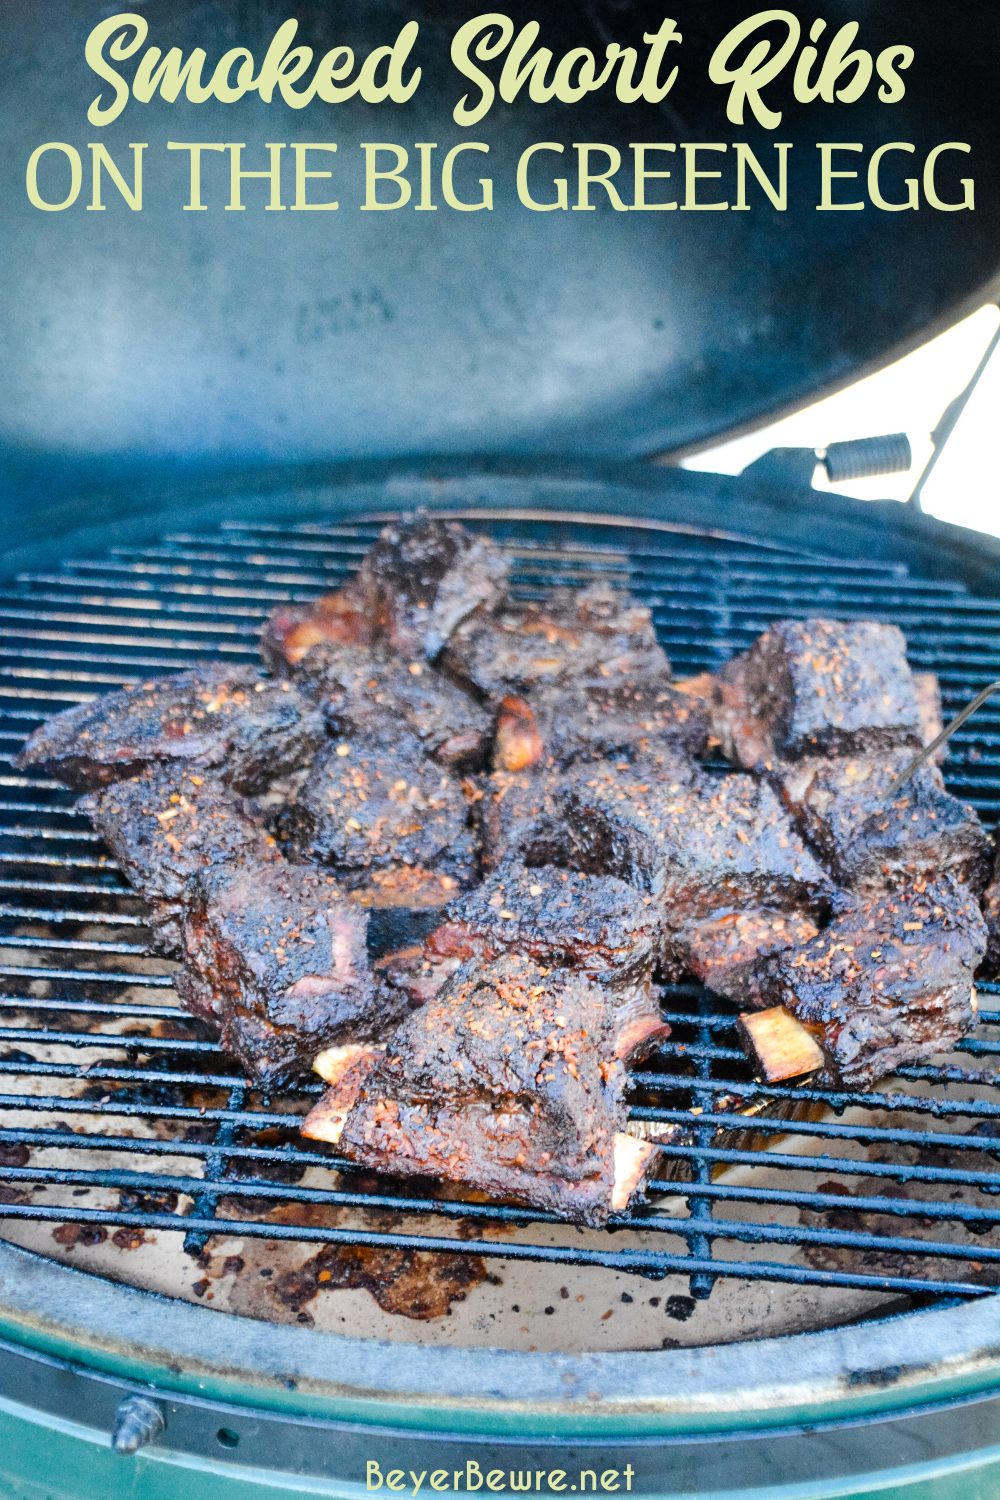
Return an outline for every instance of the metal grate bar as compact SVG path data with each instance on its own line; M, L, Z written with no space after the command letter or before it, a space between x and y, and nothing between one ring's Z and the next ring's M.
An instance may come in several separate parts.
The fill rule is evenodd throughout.
M885 1276L833 1272L778 1262L739 1260L699 1262L689 1255L647 1251L607 1251L481 1240L472 1242L458 1238L257 1222L250 1220L199 1219L156 1213L140 1213L10 1204L3 1207L7 1219L92 1224L311 1243L351 1245L452 1254L472 1254L490 1258L568 1265L591 1266L649 1276L704 1273L740 1279L926 1295L929 1290L944 1298L990 1296L992 1289L974 1282L925 1281L917 1277Z
M19 851L15 853L0 851L0 868L7 867L45 866L67 872L75 870L100 871L117 871L118 867L110 858L92 858ZM10 836L12 830L5 830L5 836Z
M822 558L770 543L751 545L714 538L708 547L674 537L669 545L657 547L637 543L634 532L616 544L612 535L585 546L575 539L572 525L562 524L557 540L526 542L522 529L491 528L503 538L517 570L537 562L548 574L566 569L569 560L605 573L617 566L640 579L666 571L682 573L687 565L708 573L722 562L738 576L748 575L772 582L802 573L825 585L832 574L849 575L854 583L875 580L881 587L896 586L938 594L961 595L961 586L914 578L894 564ZM256 566L303 557L316 556L336 566L355 566L375 537L372 530L354 539L287 528L279 532L256 526L240 531L229 530L206 536L184 533L168 535L169 555L189 559L189 549L220 562L245 553ZM135 549L116 549L116 556L133 555Z
M90 1101L67 1095L0 1094L0 1108L43 1110L57 1107L60 1113L100 1113L143 1118L157 1118L169 1108L169 1118L206 1122L230 1120L256 1128L285 1127L299 1128L304 1112L292 1113L263 1108L237 1111L205 1106L166 1105L114 1094L97 1110ZM998 1154L998 1137L992 1134L979 1136L891 1127L808 1120L794 1123L796 1137L838 1140L866 1146L912 1146L925 1150L965 1151L993 1157ZM787 1135L790 1127L784 1119L755 1114L749 1127L747 1117L734 1111L714 1111L698 1117L699 1124L742 1133ZM87 1080L178 1086L178 1073L134 1067L115 1070L94 1065L87 1069ZM29 1077L80 1078L80 1070L75 1064L2 1063L0 1075ZM633 1120L692 1127L691 1108L634 1106L630 1113ZM200 1074L199 1087L226 1090L233 1086L234 1074ZM320 1086L304 1085L296 1093L316 1098ZM986 1178L986 1186L1000 1188L1000 1172ZM766 1168L769 1156L759 1163Z
M902 1112L931 1115L936 1119L970 1118L983 1121L1000 1120L1000 1103L971 1099L931 1098L916 1094L892 1094L875 1091L854 1091L814 1088L804 1084L786 1086L762 1083L739 1074L722 1079L709 1077L710 1058L698 1057L695 1074L663 1071L635 1073L633 1083L652 1092L690 1090L696 1101L688 1113L696 1119L703 1115L711 1122L719 1118L713 1109L714 1099L738 1093L746 1101L753 1100L822 1103L840 1111L852 1107L895 1114ZM64 1036L27 1028L19 1040L36 1040L44 1045L67 1040ZM73 1064L37 1063L30 1068L46 1070L45 1076L73 1076ZM197 1087L206 1082L206 1075L179 1072L169 1075L174 1083ZM0 1061L0 1073L30 1070L27 1063L11 1064ZM132 983L145 983L165 976L134 976ZM0 1027L0 1045L8 1037L8 1029ZM671 1060L672 1048L662 1048L665 1061ZM151 1050L155 1050L157 1038L148 1038ZM319 1085L309 1085L305 1092L316 1092ZM995 1075L989 1074L984 1081L995 1084ZM106 976L97 973L90 978L105 980ZM101 1038L91 1037L94 1045L101 1045ZM133 1077L131 1070L121 1075L123 1079ZM63 972L62 980L75 976ZM117 1076L111 1070L101 1076ZM983 1083L979 1075L972 1081Z
M995 1173L982 1173L951 1167L938 1167L912 1163L884 1162L867 1157L861 1159L826 1154L815 1156L804 1156L778 1150L767 1150L767 1165L772 1170L833 1174L837 1177L853 1177L891 1180L907 1184L922 1182L944 1186L963 1186L977 1189L990 1196L1000 1194ZM761 1166L760 1151L666 1143L659 1148L666 1158L684 1161L700 1156L715 1165ZM671 1184L663 1179L656 1186L662 1191L671 1191ZM911 1212L919 1213L919 1206L910 1204ZM899 1204L899 1199L886 1200Z
M224 1191L231 1195L243 1191L239 1184L227 1184L225 1180L231 1158L228 1149L234 1144L237 1127L230 1121L223 1121L218 1125L213 1150L205 1158L205 1175L193 1195L192 1217L199 1219L213 1219L217 1216L219 1198ZM195 1258L202 1253L211 1237L207 1232L191 1230L185 1235L184 1251ZM227 1103L228 1110L235 1113L242 1109L246 1101L247 1089L241 1082L231 1089Z
M65 593L39 590L27 596L0 592L0 621L24 621L29 630L17 633L30 640L49 638L38 629L39 625L92 626L102 630L188 631L217 636L251 635L269 610L278 604L304 599L339 585L348 574L340 568L334 574L302 572L277 578L270 574L262 587L254 571L227 572L228 584L245 583L245 588L228 590L242 601L213 608L190 602L188 591L193 586L185 573L184 594L162 584L137 598L109 588L102 596L67 586ZM965 644L982 647L984 638L971 635L973 623L994 637L1000 630L1000 608L988 601L929 596L878 589L853 594L848 605L832 596L827 600L817 580L802 579L783 589L728 589L727 597L732 626L751 638L775 619L786 615L815 613L817 604L836 603L841 618L868 618L874 612L902 614L913 630L927 630L928 647L941 607L957 619L946 650ZM665 620L694 620L712 614L712 601L706 594L716 581L707 571L702 577L671 574L664 589L648 588L645 602ZM542 597L553 584L578 584L586 580L577 572L553 578L551 569L546 576L514 573L514 592L524 597ZM207 572L198 585L213 599L220 579ZM633 571L626 580L633 591L643 592L644 579ZM77 638L85 645L92 643L85 632ZM115 644L135 644L127 636Z
M346 567L321 576L295 573L285 584L270 583L249 569L225 583L211 569L203 572L166 567L145 570L147 576L140 576L132 565L119 563L117 577L110 565L88 575L26 575L23 581L36 600L60 603L71 597L88 607L148 610L152 599L156 610L215 619L259 617L261 610L302 598L350 572ZM901 581L890 588L876 578L864 593L857 588L851 597L855 603L866 601L876 608L888 599L890 603L967 603L959 593ZM548 585L554 576L571 577L579 581L608 575L606 565L556 569L548 562L522 562L514 571L515 586ZM775 598L773 573L730 570L731 591L745 602L758 601L761 607L771 607ZM696 601L709 580L709 568L685 568L674 563L669 570L670 599L685 596ZM649 603L663 603L664 572L636 565L626 571L630 586L649 589ZM820 573L796 573L778 593L797 598L807 591L821 599L829 589L829 580ZM19 593L0 590L0 602L19 607L24 601Z
M793 1132L798 1136L849 1141L870 1146L885 1145L914 1146L925 1150L946 1149L979 1152L995 1155L998 1149L997 1137L966 1135L870 1125L854 1125L831 1121L796 1121ZM682 1125L691 1125L690 1110L634 1106L631 1118L642 1121ZM700 1117L702 1124L743 1132L747 1130L747 1117L733 1111L713 1111ZM752 1123L753 1134L788 1134L789 1127L785 1121L755 1114ZM1000 1174L994 1179L1000 1188Z
M75 911L63 911L52 909L33 908L29 906L14 906L5 904L0 906L0 919L22 918L36 922L43 921L51 925L77 924L83 923L100 925L145 927L145 918L134 914L110 913L96 911L88 914ZM95 893L106 896L108 889L96 886ZM0 937L0 943L7 941Z
M127 986L131 988L160 988L173 990L174 982L172 976L163 974L126 973L110 970L106 971L82 970L69 971L53 968L0 964L0 976L11 978L23 978L30 981L71 981L87 984L114 984Z
M1000 1120L1000 1103L929 1098L913 1095L815 1088L804 1085L787 1086L751 1081L735 1085L732 1079L725 1080L704 1078L698 1081L698 1091L718 1097L731 1093L736 1085L744 1099L806 1101L824 1104L836 1109L863 1108L897 1112L901 1110L932 1115L936 1118L965 1117ZM651 1088L678 1088L690 1083L686 1075L658 1072L636 1074L635 1082Z
M707 1085L710 1081L711 1061L703 1050L696 1056L695 1077L692 1092L695 1102L692 1108L692 1114L703 1115L706 1109L711 1110L713 1101ZM712 1201L708 1195L700 1191L688 1199L688 1209L692 1220L710 1220L712 1216ZM693 1273L690 1282L691 1295L697 1300L706 1300L711 1294L715 1281L705 1270ZM690 1247L692 1255L702 1263L712 1260L713 1235L706 1232L693 1239ZM706 994L699 996L696 1034L703 1048L710 1034L703 1022L710 1012L711 1001ZM711 1167L700 1153L692 1162L692 1178L700 1189L709 1183ZM696 1142L701 1149L711 1144L711 1127L698 1123L695 1132ZM660 1087L658 1079L653 1089Z
M203 1202L212 1206L221 1194L232 1199L262 1200L334 1208L358 1207L395 1213L430 1214L488 1225L510 1223L510 1211L499 1205L343 1191L298 1186L255 1178L216 1182L208 1176L214 1164L212 1154L206 1159L206 1178L151 1172L76 1170L53 1167L9 1168L10 1182L107 1189L123 1192L172 1192L192 1199L191 1219L204 1219ZM967 1245L894 1236L863 1235L853 1232L748 1224L735 1220L712 1219L713 1236L750 1244L795 1242L794 1236L804 1234L808 1243L831 1247L933 1254L952 1259L1000 1262L1000 1248L987 1244ZM704 1198L737 1203L762 1202L807 1208L843 1210L844 1199L833 1194L788 1192L775 1189L770 1197L753 1190L705 1184ZM706 1220L665 1218L649 1213L636 1220L644 1230L653 1227L689 1240L694 1254L705 1235ZM921 1217L995 1227L995 1212L940 1203L923 1203ZM852 1211L911 1216L913 1211L891 1198L858 1197L851 1200ZM556 1215L532 1209L517 1212L521 1224L558 1224ZM199 1254L208 1236L197 1233L190 1253Z
M46 1045L52 1045L108 1049L140 1050L145 1053L216 1054L218 1049L214 1043L204 1040L128 1036L93 1032L62 1032L47 1030ZM38 1039L39 1032L30 1028L2 1027L0 1031L0 1046L16 1043L30 1043ZM130 1014L132 1008L122 1007L119 1013Z
M727 566L735 594L767 601L806 588L834 598L840 585L849 585L851 599L862 598L876 605L880 597L916 602L956 603L960 611L969 604L962 588L897 574L889 578L873 569L850 570L813 562L796 566L791 559L713 558L682 550L672 555L625 558L605 553L565 552L530 553L510 548L514 584L558 580L585 582L596 577L630 578L636 587L654 591L676 581L680 586L707 582L720 565ZM298 586L321 588L353 571L357 560L327 549L305 553L288 547L276 550L188 548L178 544L173 548L123 549L96 563L75 565L62 575L25 574L20 581L28 589L44 592L74 587L81 590L111 589L136 594L153 592L166 578L179 595L201 591L207 584L221 583L227 588L222 599L256 597L260 588Z
M104 1017L140 1017L150 1019L180 1019L192 1025L198 1024L184 1012L173 1006L159 1006L141 1005L135 1002L121 1004L93 1002L81 999L77 1000L48 998L43 999L4 995L0 995L0 1010L58 1012L62 1011ZM39 1033L35 1030L32 1034L34 1040L39 1040ZM46 1039L52 1033L45 1033Z
M909 1163L896 1163L827 1155L805 1157L778 1151L768 1151L767 1167L859 1178L952 1187L966 1185L992 1197L1000 1194L995 1174ZM160 1140L87 1131L83 1134L51 1128L0 1128L0 1143L51 1148L86 1146L87 1152L126 1151L134 1155L182 1157L208 1156L219 1149L216 1142ZM278 1147L252 1146L235 1142L225 1151L230 1160L271 1162L299 1170L318 1166L349 1174L359 1171L352 1163L336 1158L326 1151L308 1150L292 1145ZM666 1158L683 1161L702 1158L714 1164L760 1166L760 1151L718 1147L703 1148L694 1142L686 1144L664 1144L659 1148ZM865 1201L879 1206L877 1211L919 1218L928 1202L939 1208L935 1200L869 1196ZM674 1197L683 1185L672 1179L661 1179L653 1183L653 1191ZM726 1189L749 1199L763 1193L761 1201L770 1202L771 1189L746 1188ZM993 1224L1000 1218L1000 1206L985 1211ZM118 1111L113 1102L97 1113L113 1115ZM818 1196L810 1191L807 1205L812 1206ZM412 1208L414 1198L401 1199ZM837 1207L844 1207L844 1198L837 1198ZM960 1206L955 1211L962 1216L966 1210ZM851 1205L862 1200L852 1195ZM433 1200L435 1213L441 1200Z

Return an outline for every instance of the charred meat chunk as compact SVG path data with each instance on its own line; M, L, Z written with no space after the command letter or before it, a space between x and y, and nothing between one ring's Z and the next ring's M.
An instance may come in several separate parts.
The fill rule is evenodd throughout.
M510 563L492 543L472 535L459 524L419 513L387 526L363 561L357 579L357 589L374 624L377 638L386 642L391 650L408 659L436 659L459 624L478 609L487 614L499 606L505 596Z
M981 895L989 877L989 840L974 810L947 793L938 770L927 767L915 774L889 799L890 785L912 757L911 751L899 751L876 756L805 760L787 768L780 779L781 792L801 831L842 886L863 890L908 881L919 875L949 875Z
M502 701L498 715L494 762L496 769L515 772L545 763L562 769L580 761L635 757L658 747L670 747L693 758L706 755L712 732L712 694L714 679L707 677L676 684L663 675L638 680L559 685L536 690L528 700L512 696Z
M675 929L712 912L751 906L813 906L829 899L830 880L807 849L770 786L750 776L711 777L679 757L649 756L633 764L606 762L581 767L567 781L560 798L565 819L572 826L578 868L613 875L661 897L668 926Z
M604 983L652 972L659 946L661 923L653 900L613 877L591 876L553 867L530 868L516 862L503 866L470 893L451 903L441 926L428 938L427 949L441 958L495 957L505 952L524 954L538 963L579 969Z
M913 675L907 662L905 637L895 627L868 622L845 624L821 620L778 622L751 647L750 651L728 663L720 675L721 701L717 717L717 733L729 758L749 770L821 754L861 754L911 746L918 749L923 742L923 724Z
M978 903L966 888L947 881L914 884L910 889L856 898L825 930L805 944L760 963L756 978L760 1008L781 1008L810 1033L823 1055L823 1077L832 1084L853 1088L869 1086L905 1064L918 1063L948 1051L973 1028L977 1016L972 980L986 950L987 934Z
M426 753L447 767L476 769L485 763L494 728L491 715L454 683L420 661L408 663L381 653L348 648L320 647L310 652L295 675L296 684L321 707L332 734L363 735L390 743L399 735L401 725L418 739Z
M334 880L323 872L282 863L262 865L237 865L217 879L199 881L183 923L185 968L178 980L178 994L190 1011L220 1025L222 1046L239 1060L251 1077L264 1088L278 1087L307 1072L318 1053L347 1037L358 1039L380 1037L393 1020L391 991L382 998L376 991L366 951L367 914L344 897Z
M308 1138L333 1142L347 1158L376 1170L438 1178L555 1213L576 1222L600 1227L638 1197L657 1154L655 1147L626 1134L627 1063L641 1057L668 1033L648 985L608 988L578 972L546 969L521 956L507 955L491 963L470 962L457 971L434 1000L412 1014L390 1035L385 1050L328 1059L323 1073L333 1085L303 1127Z
M665 971L673 974L689 973L714 992L741 1006L756 1005L760 999L756 976L760 961L789 949L798 949L817 935L819 928L813 915L804 910L789 909L784 911L765 908L720 911L687 925L669 938Z
M396 955L386 968L390 981L406 989L415 1003L424 1003L462 963L472 958L491 959L506 953L523 955L542 965L579 969L600 983L610 984L651 974L659 954L662 928L654 899L613 878L587 875L552 867L530 868L514 861L501 867L472 892L451 902L442 920L418 950Z
M296 802L288 810L281 823L282 834L306 857L345 871L364 872L406 865L449 875L466 884L474 877L477 860L477 842L469 824L469 806L460 783L443 768L424 757L418 740L400 732L391 746L359 736L330 742L317 757Z
M80 806L103 837L129 883L147 901L155 946L174 956L182 950L180 923L194 883L240 864L259 869L282 859L275 842L255 819L246 801L213 777L175 766L153 767L139 777L113 784L84 798Z
M48 771L75 790L91 790L137 775L156 762L218 768L221 777L240 792L252 793L308 761L325 737L322 716L290 683L265 678L251 668L210 666L154 680L80 705L53 718L36 731L17 760L18 768Z
M985 972L991 976L1000 975L1000 845L998 845L992 878L983 899L983 908L988 930L988 949L985 962Z
M509 696L527 696L544 685L595 682L609 685L670 676L669 662L657 642L650 610L603 583L582 591L558 590L544 603L512 603L495 615L476 614L455 632L442 663L453 677L487 700L497 703Z
M481 830L483 864L492 869L510 858L518 858L531 865L563 865L572 863L573 840L571 830L559 807L558 794L562 780L552 771L536 770L518 773L496 772L485 780L478 806Z
M419 513L387 526L364 558L356 578L340 589L301 606L283 606L275 611L264 630L261 646L265 660L277 671L296 668L315 647L369 647L380 644L407 660L435 660L458 624L475 611L490 612L505 598L509 562L494 545L469 533L461 525Z

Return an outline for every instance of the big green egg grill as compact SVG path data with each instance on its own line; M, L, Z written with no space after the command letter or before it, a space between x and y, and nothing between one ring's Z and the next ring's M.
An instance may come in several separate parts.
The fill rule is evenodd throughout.
M760 1086L743 1063L729 1007L687 983L663 991L673 1036L634 1080L633 1115L673 1126L648 1207L602 1234L356 1171L297 1134L315 1091L262 1098L176 1003L171 965L148 955L143 912L67 792L10 764L29 731L50 713L129 682L208 660L253 662L261 622L275 605L316 596L347 578L385 519L422 505L490 533L510 552L522 597L604 578L649 604L678 677L716 668L779 617L887 619L905 629L914 666L939 673L950 711L1000 676L1000 545L893 504L864 505L810 490L811 454L732 480L646 463L710 445L884 364L998 295L1000 228L993 72L1000 13L991 0L966 0L957 19L926 0L826 0L828 32L858 22L865 47L914 46L905 99L887 110L873 90L847 110L782 101L781 139L791 143L789 213L525 213L515 201L516 164L532 142L608 142L630 160L630 142L745 140L771 161L774 133L729 125L708 65L734 7L679 0L670 9L685 37L682 83L663 104L621 109L604 94L542 110L523 95L483 124L496 212L363 214L351 208L363 141L456 143L450 37L475 12L464 0L414 7L405 0L163 0L145 8L155 46L264 49L292 12L308 45L369 51L419 14L423 83L405 108L138 105L100 137L118 162L147 141L144 212L38 214L22 192L25 164L41 141L88 141L86 36L114 8L86 0L3 0L0 116L3 369L0 385L0 1487L1 1500L158 1500L364 1494L369 1469L449 1475L448 1490L491 1493L475 1474L565 1475L618 1475L618 1491L672 1498L990 1500L1000 1492L1000 1093L1000 992L980 986L981 1026L960 1051L859 1094ZM814 213L816 141L913 142L919 162L945 138L970 144L979 203L970 215ZM336 141L338 214L268 214L248 183L246 214L180 212L173 141L236 139L258 167L270 141ZM516 25L539 19L552 49L641 43L665 16L654 0L510 3ZM953 742L946 778L992 827L1000 810L1000 704L993 702ZM223 158L206 153L206 200L217 205ZM817 9L793 4L807 34Z
M174 529L151 539L78 528L79 547L10 578L0 593L0 1235L0 1493L29 1496L363 1493L368 1462L408 1470L633 1468L635 1492L663 1495L993 1495L1000 1476L994 1433L1000 1394L1000 1102L1000 987L980 985L981 1027L952 1055L858 1093L755 1081L736 1042L732 1008L692 983L663 988L672 1037L633 1080L633 1117L677 1126L647 1205L605 1232L577 1231L544 1214L371 1177L297 1135L319 1085L267 1099L245 1080L203 1027L178 1009L171 964L149 955L143 911L68 793L47 778L16 773L10 763L28 733L49 714L108 690L207 660L251 663L267 612L340 585L390 516L423 503L490 534L510 555L520 597L605 579L649 605L678 676L714 670L780 617L889 620L906 631L913 667L939 673L947 712L997 677L1000 603L989 591L994 545L901 508L830 499L819 527L803 499L777 498L751 483L649 471L443 468L439 472L371 471L293 489L226 486L173 497ZM945 774L990 826L1000 810L1000 709L987 707L956 737Z

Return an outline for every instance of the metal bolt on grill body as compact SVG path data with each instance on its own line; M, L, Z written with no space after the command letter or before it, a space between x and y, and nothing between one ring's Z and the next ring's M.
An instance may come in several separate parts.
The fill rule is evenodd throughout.
M157 1402L146 1397L134 1396L124 1400L118 1408L112 1438L112 1446L117 1453L125 1455L133 1454L152 1444L166 1429L166 1419L162 1406Z

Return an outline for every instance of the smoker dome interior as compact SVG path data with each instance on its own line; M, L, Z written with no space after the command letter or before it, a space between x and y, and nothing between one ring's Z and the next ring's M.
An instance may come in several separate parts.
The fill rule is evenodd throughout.
M728 123L723 91L706 81L711 52L733 21L732 9L681 0L670 9L684 36L680 82L663 107L623 107L600 92L573 106L502 105L471 130L457 128L451 112L467 83L449 65L450 37L471 12L460 0L442 0L421 17L422 84L411 104L374 112L367 107L313 105L303 113L249 99L238 106L135 104L102 132L85 122L98 82L84 63L84 40L105 10L86 0L60 0L58 26L45 28L35 0L5 0L0 153L17 168L1 205L5 259L0 315L5 332L5 380L0 422L8 532L25 534L24 493L69 496L80 486L283 464L434 454L575 454L622 458L691 448L774 415L885 361L998 292L1000 256L992 65L1000 38L1000 14L990 0L965 0L959 25L931 5L833 0L822 11L830 27L859 20L862 42L874 51L903 40L917 51L902 103L799 106L781 91L782 127L774 134ZM530 212L512 201L516 160L538 140L605 142L629 154L628 142L749 141L770 168L776 137L792 143L790 212L702 213ZM231 141L247 143L246 167L268 141L336 140L343 206L336 214L181 212L183 174L167 140ZM928 151L948 139L970 144L972 158L952 155L941 166L949 195L970 171L979 184L976 213L816 213L817 140L914 143L917 176ZM492 214L358 212L358 145L375 134L400 143L482 138L492 149L467 176L493 175L498 201ZM39 142L85 143L94 135L127 162L129 141L148 142L144 210L36 212L15 179ZM149 17L153 44L264 49L288 11L278 0L163 0ZM589 0L583 7L542 6L543 38L558 54L573 45L639 41L665 14L652 0ZM339 7L303 0L295 8L304 40L319 48L346 41L361 51L394 36L414 9L402 0ZM540 9L518 3L506 8L520 25ZM221 190L210 159L204 171L214 205ZM815 8L791 4L809 29Z

